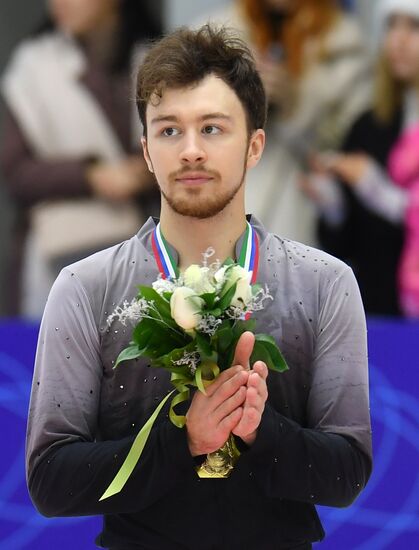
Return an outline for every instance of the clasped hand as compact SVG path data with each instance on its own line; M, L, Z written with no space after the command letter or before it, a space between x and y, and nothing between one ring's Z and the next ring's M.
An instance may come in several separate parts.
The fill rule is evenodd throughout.
M261 361L255 362L251 370L249 363L254 344L254 335L250 332L244 332L240 338L237 344L232 367L222 372L206 390L206 395L199 391L195 393L186 416L186 425L189 447L192 457L213 452L223 445L231 433L241 438L246 444L251 445L255 439L261 419L268 393L266 381L268 373L266 365Z

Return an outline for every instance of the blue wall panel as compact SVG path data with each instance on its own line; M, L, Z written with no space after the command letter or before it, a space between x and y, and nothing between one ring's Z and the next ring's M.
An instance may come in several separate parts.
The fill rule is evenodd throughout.
M373 474L366 489L352 506L346 509L318 507L327 535L326 540L314 547L329 550L377 550L382 549L401 550L419 548L419 395L419 324L371 319L369 323L370 386L375 464ZM0 466L0 550L27 550L71 549L86 550L95 548L94 539L100 528L101 518L79 518L45 519L35 511L28 496L24 476L24 438L37 331L37 327L16 321L0 323L0 435L1 439Z

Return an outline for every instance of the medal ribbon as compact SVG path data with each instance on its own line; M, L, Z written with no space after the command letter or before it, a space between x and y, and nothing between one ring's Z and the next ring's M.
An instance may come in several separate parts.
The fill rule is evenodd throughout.
M152 247L157 266L160 273L163 278L177 278L179 274L178 268L170 252L167 242L163 236L159 222L152 234ZM251 284L256 283L259 260L259 240L255 230L248 221L247 226L239 255L238 264L245 269L252 272Z
M177 278L179 274L177 266L170 252L169 247L162 234L159 222L152 234L152 247L156 262L160 273L164 279L169 278L173 279Z

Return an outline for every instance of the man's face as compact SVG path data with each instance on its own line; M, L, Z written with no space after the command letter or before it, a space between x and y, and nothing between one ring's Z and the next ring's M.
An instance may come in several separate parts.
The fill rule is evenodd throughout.
M246 124L246 118L243 106L233 90L219 78L210 74L194 87L165 90L158 104L152 101L148 104L146 113L147 125L147 139L143 139L143 150L149 168L153 171L161 191L163 198L176 213L202 219L214 216L220 212L232 201L244 201L243 184L246 170L256 164L263 150L264 134L262 130L255 131L249 140Z

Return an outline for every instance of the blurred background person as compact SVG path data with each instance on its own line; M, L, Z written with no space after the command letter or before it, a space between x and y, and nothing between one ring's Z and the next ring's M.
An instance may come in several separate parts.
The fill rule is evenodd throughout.
M39 31L22 43L14 52L3 76L1 89L6 108L1 155L1 165L8 191L17 208L12 259L6 283L9 302L7 314L19 313L32 318L40 318L50 286L62 266L135 234L145 216L158 210L158 196L139 149L140 130L136 123L131 71L141 56L141 47L147 39L160 34L159 25L149 16L145 2L130 0L48 0L49 19Z
M380 25L373 106L354 123L345 140L341 153L313 156L314 173L304 181L304 188L317 204L321 213L319 234L322 247L350 264L354 270L358 280L367 312L373 314L396 315L403 313L408 316L419 317L419 206L418 202L419 152L419 2L415 0L383 0L378 6L377 19Z
M280 235L309 244L316 244L316 212L297 184L300 172L306 168L307 157L312 150L323 150L340 145L342 137L356 117L366 108L370 97L369 62L361 31L355 18L343 10L339 2L332 0L237 0L229 8L216 12L207 19L237 28L248 43L252 46L270 103L267 131L267 142L262 162L247 175L247 209L261 219L270 230Z

